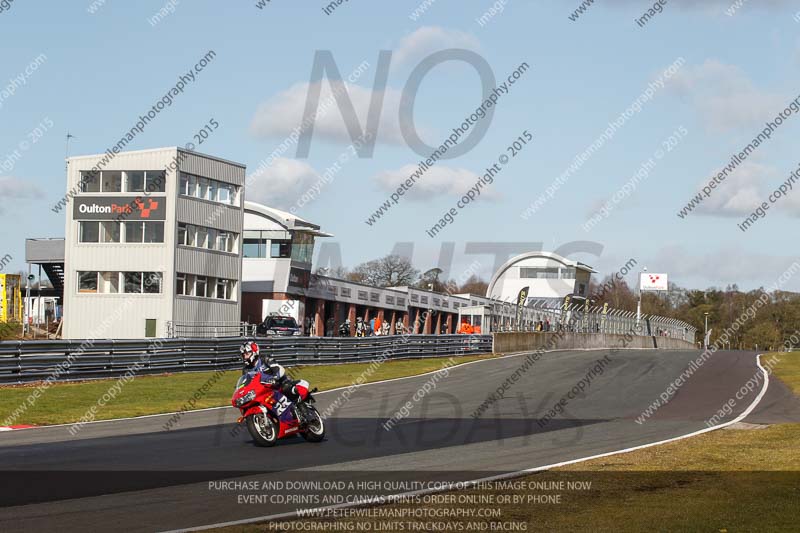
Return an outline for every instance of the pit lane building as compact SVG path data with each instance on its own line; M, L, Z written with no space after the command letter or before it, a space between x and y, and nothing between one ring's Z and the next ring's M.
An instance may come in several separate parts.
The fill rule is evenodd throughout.
M174 147L68 158L64 239L27 239L26 262L43 268L54 287L45 295L58 297L63 304L63 339L105 338L128 339L168 336L215 336L240 334L239 323L259 324L268 314L294 315L307 335L333 335L344 320L379 318L392 324L402 323L406 332L427 333L456 333L463 318L487 332L511 327L516 321L516 296L521 286L530 286L529 301L546 300L556 307L565 295L585 296L592 268L548 253L534 252L510 260L492 278L487 295L437 293L412 287L380 288L312 273L312 260L316 239L332 237L317 225L287 212L245 200L245 166L220 158ZM530 326L537 318L533 310L524 309L523 326Z

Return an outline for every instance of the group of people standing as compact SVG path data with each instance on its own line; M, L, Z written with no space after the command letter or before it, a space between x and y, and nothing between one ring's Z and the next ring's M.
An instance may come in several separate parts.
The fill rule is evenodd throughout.
M357 317L355 327L355 337L380 336L386 336L390 335L391 329L391 325L389 321L382 320L381 318L373 318L368 321L364 321L362 317ZM338 330L339 336L350 336L352 327L349 317L340 325ZM394 335L401 335L405 333L405 327L403 321L398 319L395 325Z

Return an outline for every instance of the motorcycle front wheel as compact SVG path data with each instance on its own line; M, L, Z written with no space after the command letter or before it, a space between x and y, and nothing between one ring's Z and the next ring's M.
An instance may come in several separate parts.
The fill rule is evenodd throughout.
M247 429L257 445L263 447L270 447L275 445L277 441L278 431L274 421L263 413L260 413L251 415L246 418Z
M314 406L310 405L305 405L305 416L306 428L302 435L304 439L310 442L321 442L324 438L325 431L323 419Z

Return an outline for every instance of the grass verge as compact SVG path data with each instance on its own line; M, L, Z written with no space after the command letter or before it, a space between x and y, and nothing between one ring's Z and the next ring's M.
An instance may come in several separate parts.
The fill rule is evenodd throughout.
M371 514L338 519L309 519L282 523L277 530L274 523L224 529L225 533L261 531L321 531L398 530L435 531L436 524L450 523L448 531L606 531L615 533L632 531L798 531L800 493L800 424L782 424L756 430L718 430L684 440L568 466L497 484L457 493L463 502L456 504L446 499L449 493L428 503L409 502L367 509ZM782 380L796 393L800 393L800 353L780 354L773 376ZM432 516L454 509L489 508L500 510L500 517L482 518L466 517L418 518L420 506L430 511ZM531 490L531 482L591 482L589 490ZM549 496L529 503L529 496ZM513 503L498 503L509 496ZM489 498L495 503L474 503ZM558 503L552 500L558 494Z
M241 374L239 368L226 372L216 379L213 372L186 373L137 377L121 386L116 379L69 383L58 383L45 390L34 404L9 423L4 420L26 403L38 384L0 387L0 425L11 424L42 425L77 422L102 397L116 386L120 391L113 399L97 410L96 420L119 418L179 411L205 383L213 383L191 408L198 409L228 405L236 381ZM441 358L387 361L367 376L365 372L371 364L361 363L296 367L288 369L290 374L308 380L312 385L324 390L351 385L364 373L367 383L439 370L446 359ZM492 355L452 357L458 364L493 357Z

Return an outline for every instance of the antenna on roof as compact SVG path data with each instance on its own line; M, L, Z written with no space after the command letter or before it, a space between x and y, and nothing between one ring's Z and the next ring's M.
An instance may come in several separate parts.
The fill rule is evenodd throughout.
M76 137L68 132L67 131L66 138L65 159L65 168L67 164L66 161L68 159L69 155L69 147L70 139L74 138Z

